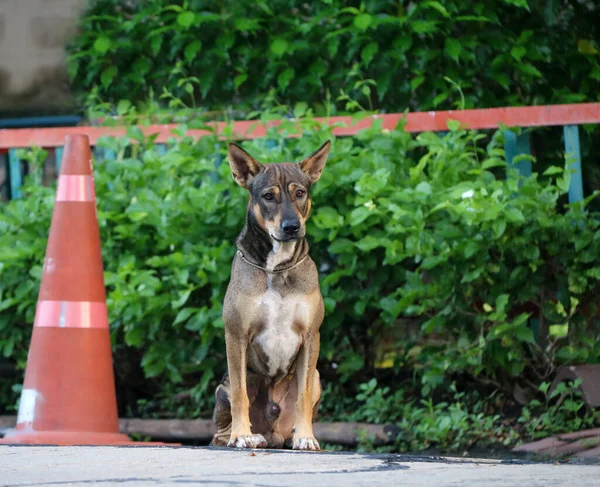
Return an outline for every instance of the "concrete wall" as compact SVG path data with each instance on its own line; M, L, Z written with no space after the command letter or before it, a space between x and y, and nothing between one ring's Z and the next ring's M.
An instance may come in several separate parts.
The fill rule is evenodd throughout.
M69 92L65 61L66 56L64 48L69 37L74 33L77 19L86 0L0 0L0 117L19 114L36 115L66 113L73 109L73 100Z

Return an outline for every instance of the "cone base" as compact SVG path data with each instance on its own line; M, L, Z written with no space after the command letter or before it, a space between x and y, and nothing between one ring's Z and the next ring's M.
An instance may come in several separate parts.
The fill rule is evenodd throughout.
M0 439L0 444L9 445L46 445L69 446L89 445L104 446L177 446L181 445L177 443L145 442L139 442L133 441L127 436L122 434L116 433L81 432L67 431L46 431L24 432L13 430L9 430L3 439Z

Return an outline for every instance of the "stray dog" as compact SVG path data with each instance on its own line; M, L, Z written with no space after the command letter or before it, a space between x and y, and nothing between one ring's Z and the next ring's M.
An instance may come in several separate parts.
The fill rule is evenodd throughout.
M217 429L212 445L245 448L274 448L291 447L301 450L319 450L320 446L313 434L313 419L317 412L321 394L320 378L316 367L320 346L320 327L325 314L316 265L308 255L309 247L305 238L306 224L311 208L309 189L320 177L329 153L329 141L300 163L261 164L237 145L230 143L228 153L233 179L250 193L246 222L237 240L237 252L233 261L231 275L223 307L228 372L216 390L216 404L213 416Z

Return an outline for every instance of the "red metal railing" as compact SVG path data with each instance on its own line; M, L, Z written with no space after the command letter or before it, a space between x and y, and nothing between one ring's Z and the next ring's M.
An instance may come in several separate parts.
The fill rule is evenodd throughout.
M600 103L480 109L457 111L438 111L373 115L358 119L350 117L315 118L318 123L334 124L333 133L338 136L350 136L372 125L375 120L381 120L383 129L393 130L401 119L406 119L405 130L409 132L446 131L449 119L460 122L462 127L473 129L497 129L501 125L512 127L531 127L564 126L565 151L571 155L575 172L571 182L570 201L580 200L583 196L579 147L578 124L600 124ZM95 146L99 138L107 136L126 137L126 127L102 127L80 126L32 129L0 129L0 151L8 151L11 193L13 197L19 197L22 178L20 162L16 156L15 149L36 146L48 149L56 149L56 161L59 166L65 136L69 134L85 134L89 136L91 145ZM267 136L268 128L279 125L283 121L236 121L232 125L222 122L213 122L206 124L214 130L190 129L184 135L196 138L217 134L223 139L226 127L232 127L231 138L244 139L254 139ZM509 163L519 154L530 152L528 136L517 136L511 132L506 139L505 147ZM175 136L174 131L176 124L139 126L145 135L157 135L155 142L162 145ZM526 161L516 165L523 174L531 174L531 168ZM289 137L297 137L301 134L290 134Z

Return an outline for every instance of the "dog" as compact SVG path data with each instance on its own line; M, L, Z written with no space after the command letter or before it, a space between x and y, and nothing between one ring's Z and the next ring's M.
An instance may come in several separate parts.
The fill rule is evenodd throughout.
M234 180L249 192L246 222L236 242L237 252L233 260L230 279L223 305L223 315L228 370L215 393L216 402L213 417L217 430L212 445L244 448L292 448L298 450L321 450L313 432L313 420L318 410L321 394L320 376L317 367L320 344L320 328L324 315L324 306L319 284L317 267L310 257L306 234L306 223L311 210L310 188L320 178L329 154L330 144L328 140L319 149L299 163L261 164L235 143L228 146L229 165Z

